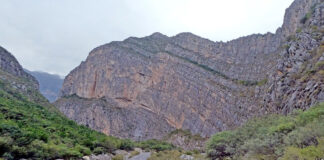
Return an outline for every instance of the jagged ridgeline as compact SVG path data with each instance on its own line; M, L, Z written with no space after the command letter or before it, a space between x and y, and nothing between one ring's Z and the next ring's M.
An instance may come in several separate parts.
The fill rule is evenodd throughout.
M15 58L8 52L4 49L0 47L0 159L4 158L9 160L25 158L30 159L57 159L61 158L68 159L77 159L85 155L107 153L111 153L117 149L131 150L135 146L149 149L162 150L174 148L171 145L157 141L135 143L129 140L123 140L105 135L96 131L94 131L84 126L77 125L74 121L68 119L62 114L39 93L38 89L38 84L35 78L25 72Z
M171 132L177 129L188 130L194 135L199 134L203 138L207 138L218 132L235 128L243 124L251 118L273 113L287 114L296 109L307 109L319 102L324 101L322 68L323 56L323 17L322 0L295 0L286 11L283 25L275 33L259 34L252 35L227 42L214 42L189 33L181 33L170 38L158 32L143 38L131 37L123 41L106 44L92 50L86 60L66 76L61 93L61 97L55 104L57 108L74 121L109 135L138 140L144 140L153 138L162 139Z

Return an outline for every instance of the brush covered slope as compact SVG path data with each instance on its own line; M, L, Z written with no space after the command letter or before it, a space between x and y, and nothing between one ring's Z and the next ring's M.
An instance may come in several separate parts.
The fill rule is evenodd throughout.
M123 140L106 135L90 129L84 126L77 125L74 121L68 119L53 106L39 93L37 80L25 72L15 58L8 52L4 49L0 47L0 159L4 158L9 160L14 159L57 159L61 158L68 159L77 159L85 155L107 153L111 153L117 149L129 150L136 146L147 149L162 150L174 148L170 144L154 141L135 143L129 140Z
M234 128L239 126L251 118L272 113L288 113L297 108L306 109L317 102L324 101L323 84L321 77L311 76L302 78L294 76L301 72L305 72L321 59L321 53L316 56L310 53L319 47L323 36L321 30L323 23L323 11L321 7L313 8L321 0L295 0L291 6L287 9L282 27L278 29L276 33L258 34L252 35L227 42L214 42L189 33L181 33L173 37L169 37L158 33L142 38L132 37L120 42L113 42L95 48L84 61L65 78L61 92L61 97L55 104L60 111L76 122L110 135L138 140L143 140L152 138L161 139L176 129L189 130L193 135L198 134L204 138L209 137L217 132ZM315 33L310 33L311 26L317 26ZM303 66L306 61L311 64ZM316 72L309 72L310 76ZM296 35L297 31L301 32Z
M293 113L288 116L271 115L261 118L257 118L248 122L241 127L232 131L226 131L218 133L211 138L207 144L207 148L208 156L213 159L243 159L250 160L254 159L257 160L264 159L301 160L314 160L324 158L324 103L321 103L304 112L300 110Z
M0 48L0 62L1 66L0 71L0 157L7 159L17 159L21 158L42 159L69 158L82 156L84 154L89 154L93 152L95 148L94 143L107 142L107 144L119 141L115 138L109 138L102 134L78 125L74 122L66 118L61 114L52 106L48 102L38 91L39 87L35 78L25 72L15 58L8 52L4 48ZM105 149L113 149L111 148L105 147Z

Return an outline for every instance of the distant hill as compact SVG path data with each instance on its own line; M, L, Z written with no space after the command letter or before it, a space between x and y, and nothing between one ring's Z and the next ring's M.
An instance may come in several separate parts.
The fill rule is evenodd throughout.
M35 77L38 81L40 85L40 92L51 102L53 102L57 99L61 86L62 88L63 80L59 75L50 74L45 72L35 71L30 71L26 69L25 70L25 71Z

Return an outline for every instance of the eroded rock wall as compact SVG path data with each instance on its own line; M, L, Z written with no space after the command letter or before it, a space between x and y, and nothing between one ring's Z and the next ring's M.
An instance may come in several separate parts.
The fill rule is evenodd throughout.
M281 100L284 95L288 95L287 90L280 88L282 79L292 71L286 64L291 62L301 65L292 54L302 52L308 52L314 48L318 47L321 40L315 40L307 35L306 30L312 26L311 21L316 24L318 28L322 27L322 10L313 5L320 3L320 0L296 0L287 10L283 25L275 34L269 33L263 35L257 34L241 38L228 42L214 42L189 33L182 33L172 37L168 37L159 33L155 33L150 36L142 38L131 37L121 42L114 42L95 48L83 62L66 77L61 92L61 99L57 101L57 107L70 118L80 123L110 135L132 138L138 140L162 137L171 130L178 129L190 130L194 134L199 134L206 138L219 131L230 129L240 125L252 117L274 112L288 112L295 108L306 108L321 99L315 98L310 104L301 99L302 107L295 107L296 101L290 100ZM297 83L292 86L286 86L298 94L304 88L296 89L301 85ZM307 23L300 22L310 11L314 17L308 17ZM302 33L297 34L298 41L292 42L287 40L296 34L297 31ZM309 86L318 85L321 79L313 83L309 80ZM285 64L284 70L279 72L281 64ZM322 94L322 90L316 90L316 96ZM71 98L71 95L76 95L79 99ZM111 104L101 103L102 99ZM305 32L300 32L300 28L305 28ZM291 81L292 77L288 76L287 81ZM286 104L291 107L281 106Z

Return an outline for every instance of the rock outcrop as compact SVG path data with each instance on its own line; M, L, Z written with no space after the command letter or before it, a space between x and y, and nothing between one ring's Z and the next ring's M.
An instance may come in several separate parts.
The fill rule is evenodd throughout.
M14 56L5 49L0 46L0 69L3 71L18 77L25 78L36 83L38 83L37 82L34 77L24 71L22 67L18 62ZM34 87L39 87L37 86L36 86Z
M39 85L36 79L32 76L24 71L22 67L18 62L14 56L5 49L1 47L0 48L0 78L1 82L0 86L1 86L5 87L7 83L8 84L14 89L19 92L23 94L25 96L30 100L35 102L46 103L46 101L42 96L38 96ZM6 83L4 84L1 84L2 83Z
M283 48L280 52L280 58L277 62L272 74L269 77L269 82L265 90L264 103L265 108L273 111L271 112L288 113L295 109L302 109L304 110L313 105L324 100L324 91L323 93L324 85L323 81L324 79L324 26L324 3L320 3L315 6L312 6L311 10L301 19L301 25L296 34L287 38L288 40L283 44Z
M155 138L160 139L169 132L176 129L190 130L193 134L199 134L204 137L208 137L216 132L236 127L253 117L275 112L286 113L296 108L306 109L312 104L322 100L323 95L322 77L315 79L306 79L301 83L291 83L293 74L300 68L303 63L309 62L313 64L320 62L320 57L307 58L296 62L296 55L307 56L311 50L319 47L323 36L321 30L323 26L322 7L321 0L296 0L287 10L283 25L276 33L258 34L240 38L226 43L222 42L214 42L189 33L182 33L172 37L168 37L160 33L155 33L150 36L142 38L131 37L121 42L114 42L95 48L84 61L65 78L60 98L55 105L66 115L75 121L110 135L139 140ZM313 26L317 26L316 34L318 39L314 38L308 31ZM311 101L297 98L311 96ZM296 41L292 41L291 37L297 37Z
M199 135L199 134L194 135L193 136L189 130L185 130L187 131L177 129L173 131L164 137L162 140L163 141L167 142L175 146L179 146L180 147L184 150L189 151L197 151L204 152L207 140L208 140L208 138L204 138Z

